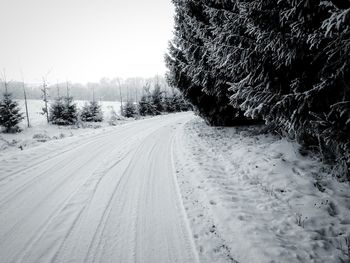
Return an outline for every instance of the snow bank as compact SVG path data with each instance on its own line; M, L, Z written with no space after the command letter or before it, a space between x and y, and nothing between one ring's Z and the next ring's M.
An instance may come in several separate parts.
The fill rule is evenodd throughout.
M299 144L268 135L251 135L255 127L233 128L219 128L209 127L198 118L187 124L182 132L178 134L174 144L177 176L186 209L199 253L201 262L282 262L343 262L349 259L350 241L350 195L348 183L341 183L333 179L316 157L304 157L299 154Z

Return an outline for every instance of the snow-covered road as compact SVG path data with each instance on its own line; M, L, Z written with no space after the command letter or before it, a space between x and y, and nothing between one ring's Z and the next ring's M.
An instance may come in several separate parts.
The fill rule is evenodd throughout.
M123 125L99 134L72 138L51 142L17 153L0 158L0 248L1 262L180 262L198 262L198 257L194 245L174 173L172 150L173 139L180 127L194 116L190 113L183 113L138 121Z

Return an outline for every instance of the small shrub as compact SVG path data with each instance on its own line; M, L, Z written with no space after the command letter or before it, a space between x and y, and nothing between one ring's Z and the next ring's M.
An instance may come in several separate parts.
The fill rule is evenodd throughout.
M17 126L23 119L24 118L22 113L20 113L20 109L17 102L13 100L12 96L10 93L6 92L3 94L3 98L4 99L0 100L0 126L2 126L6 129L4 131L8 133L15 132L19 132L20 130L21 129Z
M103 114L101 108L101 106L95 101L90 101L89 103L85 103L85 104L82 109L80 116L81 120L87 122L102 122L103 120Z
M134 103L130 101L129 100L123 108L122 115L127 118L132 118L136 116L137 114L137 109Z
M49 119L52 124L61 125L72 125L77 123L78 115L76 105L73 101L73 98L68 96L63 98L61 97L56 98L50 108L50 119Z

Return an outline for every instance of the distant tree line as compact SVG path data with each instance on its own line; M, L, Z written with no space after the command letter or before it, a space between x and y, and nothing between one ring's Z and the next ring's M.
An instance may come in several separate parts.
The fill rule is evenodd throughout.
M95 99L105 101L120 101L121 97L126 101L127 99L131 100L138 101L143 91L143 87L148 83L153 86L157 82L161 85L162 89L170 91L167 82L163 76L157 76L150 78L129 78L125 79L119 78L110 79L106 78L102 78L99 82L89 82L85 84L69 82L70 94L72 96L77 100L91 100L91 90L95 90ZM32 84L25 83L26 91L28 99L42 99L42 80L38 83ZM11 92L14 99L23 99L23 82L15 81L11 81ZM48 95L55 98L57 89L65 90L66 88L67 82L52 82L47 84ZM0 80L0 88L4 87L4 82Z
M234 125L251 122L253 120L264 120L270 127L296 139L304 145L318 148L326 161L335 162L350 176L350 7L350 0L221 0L173 0L176 10L175 23L175 36L170 45L166 60L169 70L168 81L171 86L179 88L185 96L208 122L214 125Z
M163 113L171 113L175 112L188 111L192 109L192 106L186 101L182 95L177 89L173 89L169 92L162 90L160 84L156 82L152 90L150 89L150 85L145 85L140 101L136 104L130 101L128 101L124 107L122 112L124 117L134 117L138 115L143 116L153 116L160 115Z
M134 117L150 115L154 116L159 114L190 110L191 106L183 98L180 92L174 89L167 89L162 87L158 79L151 92L150 87L152 86L148 83L143 89L139 103L128 96L124 104L121 103L121 116L117 116L116 112L112 109L110 121L108 121L111 125L115 125L117 120L123 117L129 118ZM68 83L66 83L66 93L62 96L59 88L57 88L54 100L50 104L48 97L48 87L44 79L41 89L41 96L43 103L42 114L46 116L47 122L56 125L75 125L81 122L103 122L103 114L100 103L95 98L94 88L92 91L92 100L84 105L79 111L71 94L71 90ZM24 118L16 101L13 97L8 88L9 83L4 81L5 89L2 98L0 98L0 126L4 126L4 132L19 132L20 130L18 125ZM28 128L29 126L29 117L28 119Z

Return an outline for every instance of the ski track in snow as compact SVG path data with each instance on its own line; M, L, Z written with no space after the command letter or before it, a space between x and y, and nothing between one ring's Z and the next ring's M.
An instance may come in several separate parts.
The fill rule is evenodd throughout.
M1 262L153 262L199 262L174 173L172 150L174 136L184 123L194 117L190 112L134 122L118 127L110 131L96 135L71 138L49 143L8 156L0 157L1 174L0 179L0 248Z

